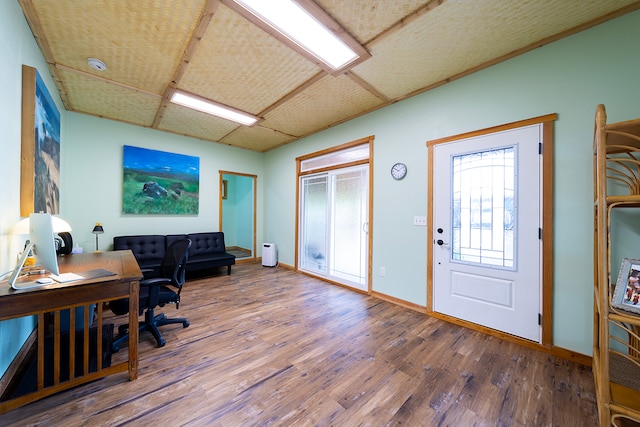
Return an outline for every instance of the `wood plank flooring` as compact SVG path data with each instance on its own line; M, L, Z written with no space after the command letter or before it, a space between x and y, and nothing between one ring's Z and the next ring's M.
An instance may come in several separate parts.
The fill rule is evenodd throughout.
M162 328L167 345L158 349L149 333L141 335L139 380L128 382L126 374L114 375L0 415L0 425L94 426L141 425L186 426L584 426L597 426L597 413L591 369L454 325L281 268L268 268L254 262L234 266L230 277L222 271L216 276L186 283L179 311L172 306L160 309L169 316L188 316L192 326L169 325ZM124 322L124 318L113 318L114 323Z

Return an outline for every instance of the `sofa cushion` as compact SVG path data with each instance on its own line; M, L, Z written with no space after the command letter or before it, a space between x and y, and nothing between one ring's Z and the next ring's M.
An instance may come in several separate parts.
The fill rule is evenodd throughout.
M159 265L165 253L165 235L136 235L134 236L118 236L114 237L114 250L123 250L130 249L133 253L141 268L153 268Z
M171 234L165 236L165 241L166 247L168 247L173 243L178 240L182 240L188 238L187 234Z
M187 238L191 239L192 243L189 253L190 258L195 257L197 258L200 255L210 255L214 253L225 253L225 249L224 234L221 232L206 232L204 233L196 233L188 234Z

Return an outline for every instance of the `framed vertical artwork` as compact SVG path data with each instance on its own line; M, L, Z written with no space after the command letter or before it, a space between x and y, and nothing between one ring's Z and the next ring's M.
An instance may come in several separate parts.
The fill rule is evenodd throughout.
M125 145L123 159L123 214L130 214L197 215L199 207L199 158L197 157L142 148Z
M21 174L20 189L20 216L27 216L33 212L45 212L53 214L59 214L60 182L60 113L46 86L35 68L23 65L22 70Z

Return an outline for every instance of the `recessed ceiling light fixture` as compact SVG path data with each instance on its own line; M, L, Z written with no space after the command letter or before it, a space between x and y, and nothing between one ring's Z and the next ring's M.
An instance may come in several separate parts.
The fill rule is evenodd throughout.
M212 115L248 126L255 124L259 120L258 117L252 115L230 107L193 95L178 91L175 91L171 98L171 102Z
M356 41L347 34L330 16L311 1L299 0L305 7L292 0L232 0L272 29L268 32L273 34L273 30L333 70L339 70L351 64L361 57L369 57L368 52Z
M106 64L102 61L98 59L94 58L87 58L87 62L90 67L95 69L99 71L105 71L107 68Z

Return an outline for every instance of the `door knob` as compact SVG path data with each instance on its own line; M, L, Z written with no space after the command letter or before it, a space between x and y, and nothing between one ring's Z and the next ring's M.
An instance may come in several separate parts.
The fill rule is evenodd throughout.
M439 239L435 242L440 246L448 246L448 243L445 242L441 239Z

